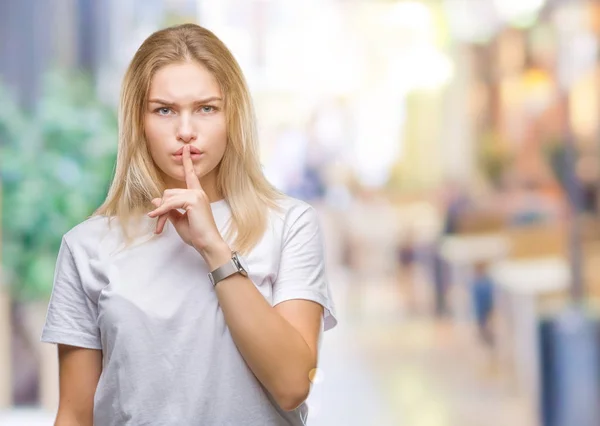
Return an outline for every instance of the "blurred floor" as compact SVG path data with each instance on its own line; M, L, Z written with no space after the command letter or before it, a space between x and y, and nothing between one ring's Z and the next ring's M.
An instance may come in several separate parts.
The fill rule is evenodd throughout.
M334 286L341 324L340 328L331 332L324 346L321 365L325 379L313 392L319 411L312 420L311 426L339 425L426 426L531 426L536 424L530 419L526 401L518 396L496 365L491 352L482 347L475 337L475 332L468 323L457 324L450 320L435 320L426 313L414 313L403 290L411 286L400 286L392 279L371 283L361 289L347 276L344 281L338 276ZM341 399L346 408L340 409Z
M314 387L309 400L310 412L310 426L397 426L531 426L524 401L517 397L507 381L496 370L491 359L474 337L474 332L468 324L458 325L449 321L437 321L422 312L412 312L403 291L411 286L404 285L401 289L396 280L384 279L368 284L354 282L350 273L339 269L332 272L331 280L338 308L339 326L328 333L323 341L320 380ZM35 410L16 410L9 413L0 411L0 426L32 426L52 424L52 416Z

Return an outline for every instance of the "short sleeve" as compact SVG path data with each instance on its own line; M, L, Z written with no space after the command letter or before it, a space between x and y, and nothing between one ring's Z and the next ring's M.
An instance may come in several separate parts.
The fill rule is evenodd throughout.
M57 258L53 287L47 313L46 320L42 333L41 341L48 343L57 343L92 349L101 349L100 333L97 324L97 304L86 293L71 250L64 236L63 237Z
M301 299L313 301L322 305L324 309L324 331L333 328L337 323L333 302L326 275L322 235L317 214L314 208L310 206L286 228L283 237L284 238L278 274L273 286L273 306L285 301L295 299Z

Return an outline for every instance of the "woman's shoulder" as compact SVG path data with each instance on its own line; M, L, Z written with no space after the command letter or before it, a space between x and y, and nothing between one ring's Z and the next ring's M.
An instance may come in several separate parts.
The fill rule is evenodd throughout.
M272 217L281 222L284 226L289 227L300 221L309 221L316 220L316 212L314 207L305 201L291 197L292 196L284 195L276 201L278 209L271 209Z
M75 241L89 239L93 239L110 230L109 217L96 215L90 217L74 226L63 235L70 241Z
M108 240L118 243L119 237L121 234L118 230L118 221L114 218L98 215L94 215L81 222L73 227L64 234L63 238L69 247L73 250L83 249L87 252L97 249Z
M275 201L277 208L273 209L274 208L270 209L271 213L283 218L284 218L290 215L299 214L313 207L306 202L302 200L283 194L277 199Z

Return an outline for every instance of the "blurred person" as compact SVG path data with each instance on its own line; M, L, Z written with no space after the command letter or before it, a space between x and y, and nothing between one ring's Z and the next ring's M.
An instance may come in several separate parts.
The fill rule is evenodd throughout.
M229 50L213 33L197 25L187 24L155 32L142 43L125 74L120 103L120 131L116 172L106 200L93 216L64 234L57 261L53 290L41 341L58 344L60 373L60 397L56 425L257 425L304 425L307 418L306 400L317 363L321 333L337 324L326 278L320 228L314 207L276 191L263 176L259 161L252 102L242 72Z
M291 187L288 194L309 202L320 203L326 197L332 189L332 182L328 180L332 170L338 165L346 163L353 143L350 134L351 122L349 118L342 99L333 98L321 101L314 109L303 133L304 138L304 155L297 161L301 169L294 186Z
M474 275L471 287L472 302L479 335L482 342L488 345L493 344L493 335L491 323L491 319L494 303L494 288L492 279L488 272L488 267L486 263L482 261L475 264L474 271Z
M600 172L597 160L597 153L591 154L584 154L577 160L576 171L577 180L580 186L581 194L581 208L583 212L595 217L598 213L598 199Z
M447 298L448 288L450 284L450 267L447 261L443 257L441 253L442 242L445 237L459 232L460 221L464 213L468 211L471 206L471 201L466 191L460 183L456 182L450 182L444 187L441 195L442 213L443 225L440 234L432 247L432 279L434 287L434 312L436 316L440 318L445 317L449 314L449 310Z
M417 243L414 230L409 228L403 236L399 237L398 245L396 249L396 257L399 268L398 275L398 279L401 290L406 299L407 305L410 312L417 313L417 303L415 286L417 285L415 275L417 252Z
M447 288L449 284L450 273L448 264L447 263L439 252L439 243L434 246L433 250L432 263L434 291L434 315L439 318L445 317L449 314L448 310L447 295Z
M460 183L454 182L450 182L446 187L442 195L442 200L444 211L444 220L443 231L444 235L450 235L459 232L460 220L462 216L472 205L470 198L465 188Z

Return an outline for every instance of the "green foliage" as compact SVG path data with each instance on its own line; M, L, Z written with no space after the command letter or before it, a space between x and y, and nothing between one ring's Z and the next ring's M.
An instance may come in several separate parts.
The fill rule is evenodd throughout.
M0 104L0 177L2 185L2 260L4 277L17 299L45 299L51 292L56 256L63 234L89 216L104 200L113 170L116 152L117 122L114 110L101 104L95 95L93 84L85 75L53 73L48 75L44 85L45 89L33 112L25 112L12 103L6 89L0 86L0 97L4 100Z

